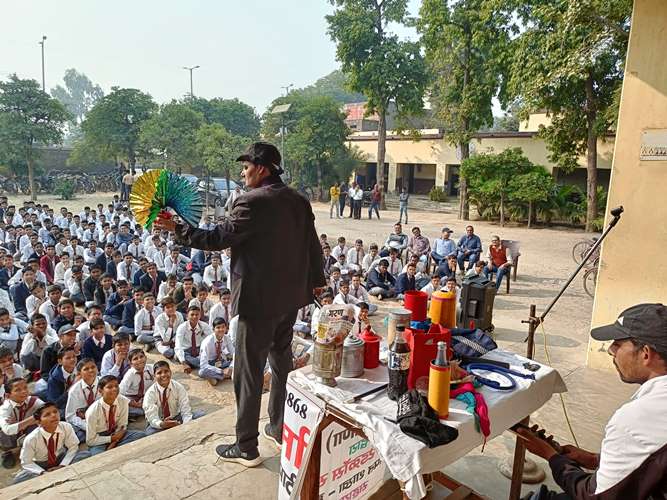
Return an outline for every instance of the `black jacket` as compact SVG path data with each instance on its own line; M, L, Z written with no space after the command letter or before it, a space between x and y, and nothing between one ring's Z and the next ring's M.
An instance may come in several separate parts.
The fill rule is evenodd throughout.
M153 280L150 275L147 273L140 278L140 287L146 292L152 292L154 284ZM166 274L162 271L157 271L157 285L155 285L155 294L157 299L157 294L160 286L166 279Z

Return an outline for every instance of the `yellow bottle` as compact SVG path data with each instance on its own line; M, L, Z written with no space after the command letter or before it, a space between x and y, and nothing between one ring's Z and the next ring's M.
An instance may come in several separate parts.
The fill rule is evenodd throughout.
M437 413L440 419L447 419L449 411L450 387L450 366L447 359L447 347L445 342L441 341L438 344L438 351L437 358L431 362L429 374L428 397L429 404Z

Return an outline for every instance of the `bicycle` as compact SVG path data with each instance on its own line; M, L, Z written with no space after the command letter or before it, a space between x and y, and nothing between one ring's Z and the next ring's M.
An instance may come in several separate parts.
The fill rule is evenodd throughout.
M576 264L580 264L590 249L595 243L599 239L596 237L586 240L582 240L576 243L575 244L572 249L572 257ZM592 256L594 259L598 259L600 252L599 247Z
M599 256L594 259L594 260L591 266L586 268L586 270L583 276L583 281L584 289L588 295L592 298L594 298L598 272L599 264Z

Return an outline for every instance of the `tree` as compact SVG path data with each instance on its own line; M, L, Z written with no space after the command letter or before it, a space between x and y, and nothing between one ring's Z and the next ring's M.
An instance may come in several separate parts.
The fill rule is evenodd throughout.
M124 156L127 160L131 169L135 168L139 144L139 134L142 123L152 116L157 107L151 96L136 89L112 87L112 92L98 101L88 113L82 124L83 136L89 147L100 149L115 156Z
M534 215L534 209L536 204L542 202L546 202L553 191L555 185L553 177L543 166L533 165L530 171L524 174L518 176L511 181L510 190L510 201L528 204L527 227L530 229Z
M184 102L203 115L208 124L216 123L221 124L230 134L254 139L258 137L261 124L259 117L252 107L236 98L232 99L226 99L216 98L208 100L203 98L193 98Z
M216 123L202 125L197 131L195 141L196 150L198 155L209 174L220 174L224 173L227 180L227 190L229 196L229 184L230 186L231 169L237 165L236 160L242 153L246 146L247 138L235 135L226 130L221 124Z
M399 121L423 113L423 96L427 78L425 65L418 42L402 40L388 30L391 23L403 23L407 21L407 0L330 0L337 7L333 14L326 16L331 38L337 45L337 58L341 61L343 72L348 75L350 90L363 93L367 97L366 114L378 113L377 181L382 192L384 188L384 167L386 140L386 116L391 102L395 104Z
M65 87L58 85L51 90L51 95L62 103L72 115L76 125L80 125L84 118L86 113L91 109L96 102L104 96L104 92L100 86L95 84L85 75L72 68L65 71L64 79Z
M425 57L432 76L429 90L436 117L442 122L448 142L459 148L462 165L470 156L469 143L473 134L483 127L493 126L492 98L502 91L502 74L509 36L505 27L507 22L506 16L496 8L494 0L459 0L452 2L437 0L423 0L417 25L425 51ZM460 183L459 218L467 220L469 216L467 181L463 176Z
M159 159L164 167L171 168L186 166L191 167L197 162L196 145L197 130L204 124L204 118L202 114L194 110L188 105L174 101L161 106L160 110L142 123L139 136L140 149L150 157Z
M597 141L611 126L609 108L614 105L614 91L621 85L632 4L631 0L535 0L529 3L518 1L517 16L525 27L524 31L513 43L514 58L511 66L510 95L523 99L526 113L531 109L545 109L552 117L551 125L541 129L541 136L546 139L551 159L567 172L577 167L579 157L585 154L587 169L587 200L586 229L590 230L598 212L596 198L597 176Z
M307 96L327 96L342 104L363 102L367 99L362 93L349 91L349 78L340 70L336 70L317 80L314 84L301 89L296 89L291 92Z
M34 165L36 154L34 147L36 143L44 145L61 143L63 138L63 128L65 123L70 117L69 113L61 103L42 91L40 84L36 80L20 79L14 74L6 82L0 82L0 150L4 151L3 156L24 158L27 167L32 200L36 200L36 192L34 188Z

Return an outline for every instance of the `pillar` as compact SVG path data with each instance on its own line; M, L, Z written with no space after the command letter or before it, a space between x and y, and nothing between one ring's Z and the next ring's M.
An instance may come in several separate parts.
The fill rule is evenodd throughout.
M386 189L388 193L396 193L396 188L397 168L397 163L388 163L388 185Z

